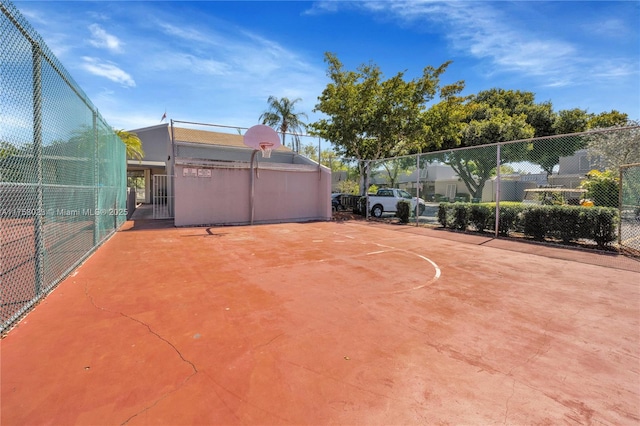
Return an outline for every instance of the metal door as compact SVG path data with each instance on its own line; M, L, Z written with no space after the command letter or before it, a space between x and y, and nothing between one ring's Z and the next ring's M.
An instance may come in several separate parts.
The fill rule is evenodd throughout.
M171 176L167 175L153 175L152 184L152 192L153 214L153 219L164 219L173 218L173 197L171 183Z

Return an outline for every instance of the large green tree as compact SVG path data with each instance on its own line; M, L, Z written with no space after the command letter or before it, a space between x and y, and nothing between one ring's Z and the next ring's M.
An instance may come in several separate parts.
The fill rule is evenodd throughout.
M333 171L343 170L347 170L347 165L342 158L338 155L331 149L325 149L321 151L320 160L320 164L324 165ZM317 162L318 156L318 147L314 145L302 145L301 154Z
M547 175L551 175L554 169L559 163L560 157L573 155L577 150L586 148L589 138L582 135L571 135L577 133L584 132L590 129L602 127L608 127L626 123L627 115L614 111L597 114L591 114L582 109L574 108L575 109L562 110L552 115L551 133L545 132L536 129L535 137L555 135L563 137L546 140L542 140L531 143L526 160L540 166Z
M617 175L622 165L640 163L640 121L629 120L624 126L619 125L608 128L616 131L597 132L586 137L586 144L589 156L593 159L599 161L604 168L611 171Z
M491 89L466 98L455 96L446 96L434 110L426 114L427 119L438 142L443 148L466 147L490 145L482 149L446 151L439 155L439 159L454 169L471 194L472 198L481 198L485 183L495 172L497 161L497 147L494 143L530 138L535 134L535 127L527 121L526 110L535 110L533 93L499 89ZM501 147L500 164L521 161L526 157L526 146L522 144L514 144ZM448 118L453 120L438 128L438 122Z
M619 127L636 126L640 123L637 121L629 120L628 114L619 112L616 109L609 112L603 112L597 115L591 114L588 124L588 129L598 129L614 127Z
M360 175L366 177L368 173L364 168L365 160L373 160L406 154L417 149L424 141L429 129L425 123L423 114L426 110L426 104L434 98L439 86L440 75L445 71L449 61L436 68L429 66L424 69L421 77L407 81L403 71L385 80L380 68L372 63L359 66L355 71L345 70L339 59L333 53L325 53L325 61L328 65L327 75L331 81L323 91L314 110L328 116L310 125L314 133L331 142L339 154L359 160ZM366 189L368 182L363 181L361 188L362 194Z
M280 98L273 96L269 96L268 101L268 110L263 113L259 118L262 123L276 128L281 133L282 141L282 145L286 146L285 138L288 132L294 133L303 133L307 125L303 122L302 118L307 118L306 113L300 112L295 112L295 104L302 100L298 98L292 100L286 97ZM291 148L296 152L300 152L300 141L299 137L294 136L292 142Z
M565 156L569 156L585 146L582 138L578 136L565 136L560 138L545 140L540 140L530 144L526 160L539 166L548 176L552 174L554 167L559 164L560 157ZM568 135L574 133L585 131L588 127L589 117L586 111L576 108L575 109L563 110L555 114L552 110L550 127L542 131L538 128L535 129L534 137L543 137L557 135Z
M617 123L627 116L613 111L594 115L578 108L554 112L551 102L536 103L534 93L500 89L491 89L466 97L444 93L440 96L442 100L426 113L426 120L432 130L431 138L435 140L438 147L445 148L476 146L536 137L545 137L571 134L588 130L596 123ZM559 138L501 145L501 164L525 161L538 165L548 174L552 173L561 156L569 156L586 146L585 136L570 135ZM455 151L440 155L440 159L451 166L459 175L472 196L480 198L486 180L495 174L497 149L494 145L481 150Z

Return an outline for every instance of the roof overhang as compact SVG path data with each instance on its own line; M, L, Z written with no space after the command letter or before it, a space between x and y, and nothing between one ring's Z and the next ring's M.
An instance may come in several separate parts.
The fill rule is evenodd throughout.
M166 167L166 162L162 161L149 161L141 160L143 161L135 160L127 160L127 164L128 166L149 167L156 167L154 168L162 167Z

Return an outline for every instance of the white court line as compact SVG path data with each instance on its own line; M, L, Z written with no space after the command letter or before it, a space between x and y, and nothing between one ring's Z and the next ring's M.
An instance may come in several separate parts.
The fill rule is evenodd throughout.
M441 277L441 270L437 264L433 261L425 256L403 249L398 249L394 247L378 243L368 243L373 244L379 247L402 252L417 256L421 259L426 261L432 265L435 270L435 275L427 282L421 285L412 288L390 292L388 293L393 294L416 290L423 288L432 284L436 281ZM371 255L385 253L390 250L381 250L378 251L366 253L366 255ZM355 239L356 238L344 235L344 237L349 238ZM367 245L367 242L362 243Z
M395 250L401 251L410 254L414 255L428 262L433 266L435 270L435 274L433 278L427 282L419 286L414 287L409 289L407 289L391 292L389 292L393 294L416 290L420 289L432 284L439 279L441 275L441 271L438 265L433 261L425 256L403 249L398 249L394 247L377 243L373 243L381 247L386 247Z

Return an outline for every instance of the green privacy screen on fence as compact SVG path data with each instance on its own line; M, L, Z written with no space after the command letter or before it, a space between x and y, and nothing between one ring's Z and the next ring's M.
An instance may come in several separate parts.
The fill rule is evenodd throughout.
M126 220L126 169L125 146L79 87L12 3L1 0L0 6L0 331L4 330L53 288L75 267L119 227Z

